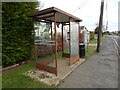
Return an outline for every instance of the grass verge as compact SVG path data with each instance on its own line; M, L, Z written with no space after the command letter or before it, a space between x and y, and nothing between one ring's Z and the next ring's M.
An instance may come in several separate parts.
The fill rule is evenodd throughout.
M86 53L85 59L89 58L96 50L97 46L86 46L85 55ZM90 43L97 43L97 39L94 39L89 42ZM102 44L105 40L106 36L103 36L101 40L101 42Z
M90 43L97 43L97 39L93 39L88 42Z
M56 86L50 86L43 83L39 81L33 79L27 76L23 75L24 73L30 70L35 69L35 62L34 62L24 65L21 67L13 71L8 72L2 75L2 81L3 79L2 83L2 87L5 88L56 88ZM48 58L53 58L54 57L54 53L53 55L49 55L45 57L42 57L41 60L44 60ZM62 51L58 52L58 57L59 59L62 58L62 52L60 52Z
M85 59L89 58L96 50L96 46L87 46L85 50L85 55L86 53Z
M35 62L31 62L31 63L25 65L13 71L8 72L2 75L2 88L55 88L55 86L50 86L43 83L39 81L33 79L27 76L23 75L24 73L32 69L35 69Z
M89 41L90 44L95 43L97 43L97 39L93 39ZM101 43L103 43L106 37L107 36L102 36L101 41Z

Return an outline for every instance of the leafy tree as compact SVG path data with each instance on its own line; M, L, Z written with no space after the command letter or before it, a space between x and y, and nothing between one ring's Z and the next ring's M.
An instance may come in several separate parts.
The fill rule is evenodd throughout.
M34 42L33 44L34 37L32 33L32 22L31 18L27 17L28 14L31 13L38 11L36 8L38 7L38 2L3 2L2 5L2 61L3 67L5 67L14 64L19 63L24 60L27 60L32 59L33 55L33 48Z
M98 25L95 29L95 34L98 34L98 31L99 27Z

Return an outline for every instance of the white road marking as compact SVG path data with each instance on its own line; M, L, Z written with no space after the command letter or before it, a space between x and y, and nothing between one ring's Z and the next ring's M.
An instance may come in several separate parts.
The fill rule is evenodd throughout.
M115 46L114 44L118 57L119 55L119 50L120 48L116 40L112 37L110 38L115 42ZM116 46L117 46L117 47L116 48Z

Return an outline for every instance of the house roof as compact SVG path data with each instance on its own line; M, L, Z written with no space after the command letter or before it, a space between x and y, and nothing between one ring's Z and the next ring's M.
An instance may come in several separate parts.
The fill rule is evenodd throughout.
M86 30L88 29L84 26L80 26L80 28L81 30L86 29Z
M84 26L80 26L80 30L84 31L84 30L88 31L86 27Z
M86 26L80 26L80 30L83 30L85 27Z
M55 7L52 7L42 10L29 14L28 13L28 17L35 18L38 20L44 20L44 18L47 22L47 20L50 21L54 21L54 15L53 17L55 11L56 15L56 21L59 22L69 22L69 19L71 19L77 22L81 22L83 20L75 16L73 16L73 15L66 12Z

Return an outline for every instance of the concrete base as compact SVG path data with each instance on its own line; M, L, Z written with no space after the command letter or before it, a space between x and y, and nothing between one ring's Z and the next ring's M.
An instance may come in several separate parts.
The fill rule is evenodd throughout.
M74 64L70 66L69 65L69 59L65 59L61 58L63 59L58 60L58 76L55 75L51 73L45 72L47 71L39 70L31 70L25 73L26 76L30 76L32 78L36 80L38 80L46 84L51 85L57 85L61 82L63 82L66 77L76 69L74 68L76 68L85 61L85 59L81 59Z

